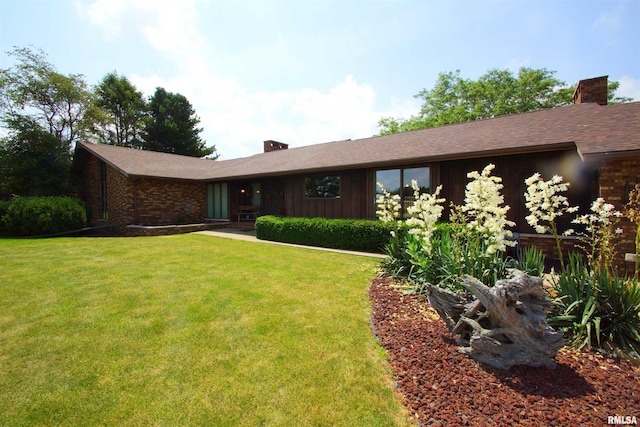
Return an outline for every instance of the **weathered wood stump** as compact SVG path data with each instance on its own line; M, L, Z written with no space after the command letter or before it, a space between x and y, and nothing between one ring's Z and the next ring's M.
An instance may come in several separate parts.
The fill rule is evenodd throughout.
M494 287L490 288L471 276L464 276L459 282L468 292L454 292L431 285L426 286L429 302L443 319L452 335L460 337L455 340L460 346L459 351L493 367L507 369L515 365L555 368L554 358L557 352L564 344L562 335L546 324L546 316L550 303L550 299L542 287L542 279L513 269L510 278L498 281Z

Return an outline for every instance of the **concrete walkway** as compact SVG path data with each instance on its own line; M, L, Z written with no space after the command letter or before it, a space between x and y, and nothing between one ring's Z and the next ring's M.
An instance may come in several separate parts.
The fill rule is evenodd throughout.
M328 248L316 247L293 244L256 239L255 231L246 231L227 228L222 229L212 230L194 232L194 234L199 234L232 239L269 244L273 244L300 248L353 255L377 258L382 259L386 258L386 255L373 253L352 251Z

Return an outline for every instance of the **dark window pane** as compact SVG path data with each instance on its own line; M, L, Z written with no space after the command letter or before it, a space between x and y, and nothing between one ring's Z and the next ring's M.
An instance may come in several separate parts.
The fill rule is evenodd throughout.
M327 175L325 176L314 176L305 178L305 198L340 198L340 175Z

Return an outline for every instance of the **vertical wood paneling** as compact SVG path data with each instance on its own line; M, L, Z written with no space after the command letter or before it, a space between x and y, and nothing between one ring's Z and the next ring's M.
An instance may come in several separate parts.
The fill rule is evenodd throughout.
M529 213L525 205L524 194L526 190L525 180L536 172L540 172L545 180L551 179L555 174L571 177L575 180L567 195L572 205L580 205L585 194L590 194L595 171L591 165L586 165L580 161L578 154L573 151L558 151L543 153L533 153L521 155L501 156L440 162L439 167L441 184L443 184L442 196L447 199L447 208L450 201L457 205L463 204L465 187L468 182L467 173L475 170L479 172L490 163L497 165L491 175L502 177L504 203L510 206L507 218L517 223L513 231L526 232L533 232L526 222L525 218ZM569 225L560 223L560 227Z
M293 216L341 218L367 218L367 197L369 193L366 187L366 180L367 170L359 169L360 170L335 172L341 176L341 197L337 199L306 199L304 195L304 179L306 175L295 175L286 180L285 191L285 196L288 215ZM332 171L326 174L333 174Z

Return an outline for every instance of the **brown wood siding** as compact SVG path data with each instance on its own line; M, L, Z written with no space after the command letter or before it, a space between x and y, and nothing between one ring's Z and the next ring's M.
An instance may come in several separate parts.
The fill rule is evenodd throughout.
M305 197L305 177L310 175L295 175L286 180L284 184L286 207L286 212L288 216L309 217L348 218L366 218L371 217L371 201L373 197L369 188L369 171L362 169L348 171L328 172L323 175L341 175L341 197L336 199L309 199Z
M529 213L525 205L524 194L526 190L525 180L536 172L540 172L544 180L551 179L553 175L561 175L571 185L567 195L572 205L579 205L583 211L588 208L596 192L597 184L597 178L596 165L582 163L577 152L566 150L553 152L469 159L441 162L439 166L439 180L443 186L442 195L447 201L447 207L451 201L457 205L463 204L465 188L468 182L467 173L475 170L479 172L488 164L493 162L496 166L491 175L501 176L504 187L502 191L505 203L511 207L508 213L508 218L517 223L513 231L531 233L535 231L526 223L525 218ZM559 226L569 226L568 219Z

